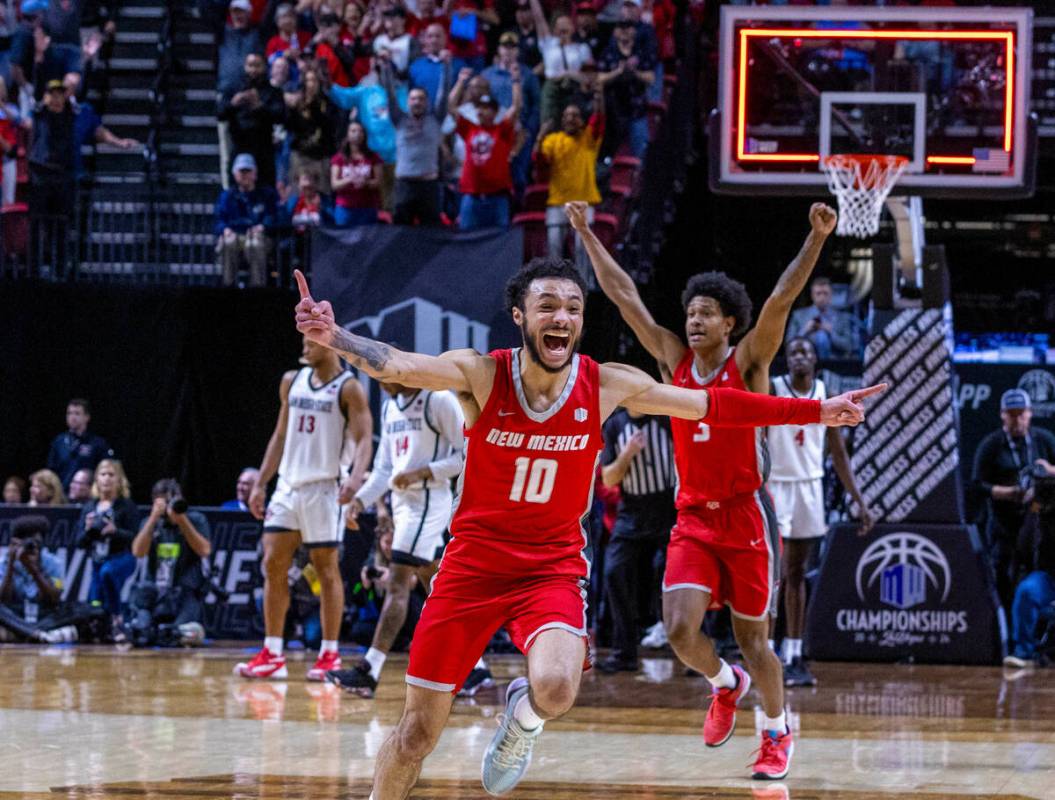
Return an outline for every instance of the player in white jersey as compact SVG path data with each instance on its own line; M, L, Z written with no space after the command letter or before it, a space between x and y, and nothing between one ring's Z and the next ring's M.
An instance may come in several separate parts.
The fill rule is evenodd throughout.
M280 412L249 500L250 512L264 521L263 550L265 639L263 648L249 662L236 665L235 674L248 678L286 679L288 673L283 653L283 631L289 604L288 573L295 552L302 543L310 550L311 560L320 581L322 641L319 656L305 678L321 682L328 670L341 667L337 641L344 607L344 588L339 569L338 548L341 542L340 505L348 503L362 483L372 452L372 419L365 392L352 373L344 369L336 353L304 339L300 370L285 372L280 385ZM278 470L278 484L264 513L266 486ZM341 472L348 447L354 448L351 470L342 481Z
M783 580L786 627L782 650L786 686L815 685L816 681L802 658L802 639L806 615L805 568L815 545L827 532L823 487L825 442L831 452L834 469L844 487L860 510L861 534L867 533L873 522L856 482L842 436L837 430L818 425L773 427L768 430L767 443L771 462L768 482L783 543ZM785 351L789 374L772 379L772 393L778 396L824 400L827 396L824 384L816 375L817 355L809 339L797 337L788 341Z
M375 505L390 491L394 529L390 574L385 598L371 646L364 658L352 669L332 670L326 679L363 697L373 697L385 659L406 620L410 593L416 580L427 588L437 569L453 507L451 481L461 473L464 463L464 417L456 397L450 392L413 389L398 384L382 383L381 388L389 397L382 407L380 440L370 476L349 505L349 525L365 508Z

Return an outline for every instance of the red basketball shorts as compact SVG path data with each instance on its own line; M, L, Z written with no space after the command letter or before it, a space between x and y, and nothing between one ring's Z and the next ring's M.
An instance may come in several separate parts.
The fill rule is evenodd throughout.
M433 580L432 588L413 636L406 679L408 684L439 691L457 692L496 631L504 626L518 649L526 655L540 633L550 629L562 629L583 637L587 655L589 651L586 624L586 591L581 580L573 576L535 576L520 578L486 576L450 570L445 563Z
M764 489L752 495L679 511L668 549L663 592L689 588L711 594L711 609L727 604L736 616L757 620L768 619L775 609L779 586L781 542L772 505Z

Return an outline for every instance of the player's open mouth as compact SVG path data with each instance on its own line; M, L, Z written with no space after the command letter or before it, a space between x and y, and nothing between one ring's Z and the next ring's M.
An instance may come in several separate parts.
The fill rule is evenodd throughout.
M546 352L554 357L562 357L567 351L570 339L569 332L549 332L542 335L542 342Z

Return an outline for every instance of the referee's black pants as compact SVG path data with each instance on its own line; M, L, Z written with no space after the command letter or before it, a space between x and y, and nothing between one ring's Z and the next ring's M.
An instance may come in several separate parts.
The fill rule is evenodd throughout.
M670 527L642 529L632 528L632 521L620 515L616 521L610 541L605 551L604 566L605 589L608 605L608 612L612 625L612 658L620 661L636 662L640 632L638 617L641 602L647 597L650 608L654 604L653 598L657 595L665 563L666 548L669 541Z

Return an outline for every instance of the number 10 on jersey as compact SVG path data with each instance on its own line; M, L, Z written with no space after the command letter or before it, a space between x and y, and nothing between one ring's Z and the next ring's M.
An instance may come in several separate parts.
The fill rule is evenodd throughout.
M515 502L526 502L543 504L549 501L553 491L558 463L556 460L547 458L533 459L526 457L518 457L515 462L515 473L509 499Z

